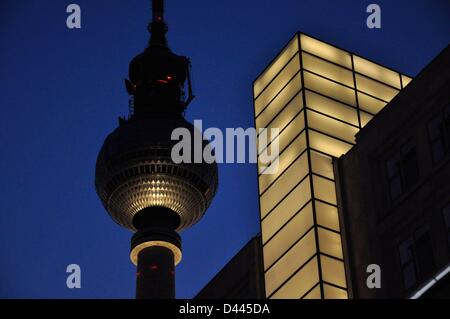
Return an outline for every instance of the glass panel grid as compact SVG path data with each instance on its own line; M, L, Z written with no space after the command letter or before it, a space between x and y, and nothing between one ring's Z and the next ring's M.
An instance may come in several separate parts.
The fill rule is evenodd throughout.
M310 258L316 253L314 248L315 246L315 237L314 230L312 229L274 264L265 272L266 284L266 293L269 295L284 283L290 277L299 269L305 266ZM307 290L312 287L305 287Z
M256 99L255 102L255 114L259 115L263 111L280 93L288 84L294 82L295 84L299 76L299 71L300 69L298 59L293 59L286 67Z
M259 177L259 183L260 195L282 174L306 149L306 132L302 132L279 156L279 162L278 171L273 174L261 174Z
M353 75L351 71L345 68L336 65L320 58L314 56L303 51L302 53L303 65L304 69L335 81L344 84L348 86L354 87Z
M308 158L306 152L296 160L261 196L261 210L265 212L273 209L295 186L301 180L308 174Z
M355 71L361 74L364 74L372 78L390 85L399 89L401 88L400 81L400 73L393 71L375 63L355 55L353 55L353 58Z
M269 212L266 212L261 209L261 221L263 242L270 238L273 233L286 222L302 207L311 200L311 193L309 175L301 182L280 202Z
M348 298L341 236L332 158L345 154L353 145L357 132L369 122L411 79L401 74L370 61L303 34L296 36L299 43L291 53L301 62L291 62L301 70L288 85L266 106L262 108L256 118L256 125L287 128L294 122L286 124L294 110L282 109L291 103L303 115L291 130L299 135L284 134L288 137L280 141L286 153L280 155L281 173L272 177L259 176L260 190L261 223L266 287L266 296L272 298ZM255 98L264 91L255 84ZM297 247L303 242L304 255L293 248ZM299 141L301 135L303 144L289 144L291 140ZM309 236L315 240L306 241L305 231ZM286 172L291 176L281 179ZM302 155L308 158L300 163ZM265 80L268 88L272 81ZM290 59L285 59L285 66ZM304 178L299 180L304 173Z
M295 117L280 133L279 131L278 140L277 139L278 144L279 156L283 155L283 154L295 141L298 136L301 135L304 130L304 113L303 111L298 114ZM259 155L264 152L268 152L269 154L272 150L272 143L268 143L267 147L262 147L262 150L259 150ZM270 134L270 130L264 133L268 135L266 140L269 141L275 139ZM258 167L265 166L265 164L260 162L260 158L258 155ZM259 142L260 136L258 136L257 141L259 145ZM264 173L264 170L259 172Z
M370 95L386 102L389 102L399 91L393 88L371 79L367 77L362 75L356 74L356 83L358 91L360 91Z
M305 235L312 227L314 223L313 218L312 205L307 205L302 209L287 223L271 238L266 242L264 244L264 248L266 252L264 255L264 269L266 270L273 265L273 263L295 244L298 240L302 240Z
M273 79L282 69L295 54L299 52L298 43L298 39L296 35L290 42L283 51L274 61L263 73L254 83L254 96L257 97L263 90Z
M319 282L318 263L316 256L305 265L301 268L286 282L277 290L269 298L276 299L299 299L307 292ZM267 277L266 280L267 283Z

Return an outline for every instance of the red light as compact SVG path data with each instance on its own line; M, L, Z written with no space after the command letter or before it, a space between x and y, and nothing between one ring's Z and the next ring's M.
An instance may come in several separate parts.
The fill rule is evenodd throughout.
M140 276L140 272L137 272L136 275L138 278Z
M157 80L158 83L167 84L168 84L168 81L164 80Z
M174 80L172 79L174 78L170 75L169 75L166 77L168 81Z
M158 21L162 21L162 17L161 16L157 16L156 19Z
M153 265L149 268L153 271L158 270L158 266L157 265Z

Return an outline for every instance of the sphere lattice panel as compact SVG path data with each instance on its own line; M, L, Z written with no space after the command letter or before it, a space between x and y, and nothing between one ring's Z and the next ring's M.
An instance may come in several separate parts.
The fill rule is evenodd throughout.
M194 126L182 118L173 119L143 118L134 118L120 126L107 137L97 159L96 172L96 190L105 208L116 222L131 230L136 230L133 221L134 216L140 211L147 207L160 206L168 208L175 212L180 218L180 224L176 230L180 231L194 224L200 220L209 206L217 190L218 179L216 163L187 163L175 164L171 158L171 151L174 144L178 142L170 140L173 129L180 127L187 128L194 137Z

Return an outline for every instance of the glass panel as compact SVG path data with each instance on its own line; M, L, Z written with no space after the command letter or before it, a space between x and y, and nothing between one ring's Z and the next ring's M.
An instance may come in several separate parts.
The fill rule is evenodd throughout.
M274 148L275 144L270 144L267 151L267 147L258 157L258 172L264 175L269 175L273 174L278 175L282 173L279 170L279 163L275 161L278 157L279 153L277 154L274 152L276 151ZM273 155L273 160L272 157L272 153Z
M373 117L373 116L365 112L361 111L360 110L361 126L364 127Z
M293 101L294 96L299 93L301 86L300 78L296 78L288 84L284 89L270 104L263 112L259 114L256 118L256 122L257 128L263 128L289 103L294 103L288 107L294 106L300 110L303 106L301 95L297 96Z
M298 113L303 107L303 102L302 95L298 94L289 102L287 106L284 107L280 113L276 114L270 114L270 112L263 112L256 120L256 128L262 128L266 127L269 128L277 128L281 131ZM259 134L259 130L257 133ZM275 116L275 118L272 117Z
M283 88L291 79L294 81L297 79L292 79L294 75L298 72L300 68L300 64L299 59L293 58L289 63L283 70L268 86L257 98L255 101L255 114L259 114L268 104ZM298 78L298 76L295 77Z
M346 290L341 289L325 284L324 285L324 289L325 299L347 299L348 297Z
M320 251L324 253L338 258L343 259L342 247L341 238L339 234L324 229L319 227L318 229L319 239L319 245Z
M318 265L317 258L313 258L309 263L300 270L270 298L277 299L296 299L300 298L310 289L316 285L319 280L318 273Z
M369 94L379 98L387 102L389 102L399 91L380 83L363 76L357 74L356 77L357 89L361 91Z
M386 104L385 102L379 100L360 92L358 92L358 100L360 108L373 114L376 114L384 108Z
M412 80L413 79L407 76L403 75L402 74L402 79L403 87L406 87Z
M304 113L302 112L297 115L293 121L280 133L278 138L279 148L280 155L286 148L300 133L304 128ZM258 156L258 168L262 166L267 166L263 163L261 163L261 156ZM266 149L263 144L259 150L259 155L266 151ZM271 144L269 144L269 155L272 150L271 148ZM273 138L270 136L267 139L269 140ZM262 134L267 134L269 131L264 131L266 132ZM259 143L259 136L258 138L258 145Z
M353 75L351 71L348 70L313 56L307 53L303 52L302 54L303 64L304 68L308 70L333 80L344 84L349 86L354 87Z
M283 51L259 78L255 81L254 86L254 97L257 97L258 95L267 85L280 71L288 62L294 55L299 50L298 45L298 38L299 37L295 36Z
M334 179L334 175L332 162L332 158L323 154L311 150L311 160L312 170L313 172L331 179Z
M314 131L308 129L309 135L310 146L315 149L335 157L339 157L344 154L351 149L352 145L341 141L336 139Z
M305 87L315 91L331 97L338 100L351 105L356 106L355 98L355 94L354 90L320 77L313 74L305 70L303 74L304 74Z
M388 84L395 87L399 89L401 88L400 81L400 74L384 67L362 58L354 55L354 63L355 71L361 73L370 77Z
M339 49L335 47L320 41L307 36L302 33L300 37L301 41L301 49L309 52L328 60L333 62L344 66L350 69L352 68L351 57L349 53L345 51Z
M344 264L343 262L323 255L320 256L323 280L330 283L346 288L346 282Z
M284 224L297 212L311 199L310 186L308 177L292 192L261 222L263 244ZM306 209L312 209L312 204L308 204ZM266 215L262 215L262 219L263 217Z
M267 190L261 197L261 210L264 212L268 212L289 192L294 188L296 184L306 176L308 172L308 159L307 152L306 152L298 159L288 168L286 172L281 175Z
M307 115L308 127L317 129L318 130L329 135L331 135L344 140L350 143L355 143L355 136L359 129L355 127L349 125L320 114L313 111L308 110Z
M305 132L301 133L293 143L284 151L280 154L279 161L279 167L277 173L271 174L261 174L259 177L259 184L260 194L293 162L306 148L306 143Z
M297 270L311 257L316 253L315 239L313 229L309 233L296 244L275 264L265 273L266 285L266 292L268 296L276 289Z
M340 231L339 218L338 211L336 207L317 201L315 201L317 218L317 223L322 226L338 231Z
M339 119L354 125L359 126L358 115L356 109L346 105L317 94L306 90L306 103L308 108L312 109Z
M289 144L304 128L305 127L304 112L301 112L301 113L297 115L281 133L280 132L279 139L279 151L282 152Z
M334 182L328 180L318 176L314 175L313 178L314 189L314 193L315 197L324 201L328 202L332 204L336 204L336 195Z
M303 299L321 299L321 296L320 285L317 285L314 289L309 292Z
M296 137L304 133L299 133L303 130L304 122L303 112L297 116L286 128L279 136L278 142L279 150L279 154L283 154L286 148L291 145ZM264 173L268 167L266 163L262 162L263 159L267 161L268 159L261 156L265 152L267 152L267 148L264 148L258 156L258 166L259 172ZM268 149L270 154L274 151L273 146L275 145L269 144ZM279 174L279 168L275 167L274 173ZM272 163L277 164L273 160ZM263 146L260 147L263 148ZM276 154L273 155L276 156Z
M282 255L300 238L313 226L313 218L312 209L310 209L311 205L303 209L291 220L273 237L266 243L264 245L264 269L267 269Z

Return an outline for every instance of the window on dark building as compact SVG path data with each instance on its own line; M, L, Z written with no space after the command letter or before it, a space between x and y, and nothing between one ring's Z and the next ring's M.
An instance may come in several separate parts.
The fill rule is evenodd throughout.
M443 210L444 217L446 228L447 234L447 238L449 246L450 248L450 204L448 204Z
M403 276L404 287L407 290L415 286L420 281L427 279L435 269L435 264L430 233L428 227L422 227L414 233L413 237L407 239L399 245L399 249L400 259Z
M433 160L436 163L443 159L449 153L450 147L450 104L444 111L444 112L432 119L428 125L428 130L431 147L432 152Z
M390 195L391 200L396 200L402 193L410 188L418 179L419 175L417 159L415 146L411 143L407 143L401 148L402 149L386 161Z
M402 270L403 274L403 280L405 289L408 289L414 286L417 282L417 274L413 250L413 241L411 237L400 244L399 249L401 265Z
M432 245L431 237L428 228L424 227L416 232L414 236L415 238L415 244L414 246L417 263L418 268L419 278L423 279L431 275L435 267Z

